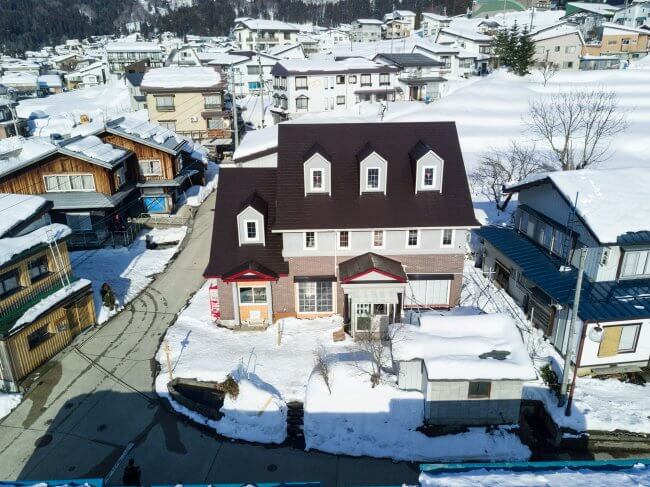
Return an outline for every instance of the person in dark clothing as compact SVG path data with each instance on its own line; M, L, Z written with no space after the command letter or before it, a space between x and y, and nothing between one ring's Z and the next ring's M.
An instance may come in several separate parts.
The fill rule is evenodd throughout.
M141 473L140 468L135 464L134 459L129 459L128 464L125 468L122 479L123 485L128 486L136 486L136 487L141 485L140 479Z

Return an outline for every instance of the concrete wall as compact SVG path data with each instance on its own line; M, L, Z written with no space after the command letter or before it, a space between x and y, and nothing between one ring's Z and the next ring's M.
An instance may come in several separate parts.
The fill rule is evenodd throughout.
M469 381L428 381L425 397L425 418L430 424L449 425L480 425L518 423L522 391L522 382L515 380L502 380L498 381L491 381L490 399L468 399Z

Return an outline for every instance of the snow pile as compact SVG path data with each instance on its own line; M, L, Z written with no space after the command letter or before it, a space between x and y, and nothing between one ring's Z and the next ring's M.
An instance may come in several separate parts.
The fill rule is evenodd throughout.
M0 392L0 419L8 415L12 410L18 406L22 398L22 394L12 394Z
M397 387L394 376L372 388L368 375L360 373L359 368L365 365L358 355L352 356L348 353L332 358L330 381L332 389L331 396L320 375L313 374L309 381L305 402L304 430L307 449L317 449L328 453L391 458L397 460L419 461L520 460L529 459L530 450L520 442L519 438L505 427L499 427L488 432L485 428L471 428L465 433L430 438L415 430L423 424L425 402L422 393L415 391L404 391Z
M74 152L82 154L88 157L109 163L118 160L128 154L125 150L116 148L109 144L104 143L97 136L91 135L65 145L65 148Z
M159 44L148 42L139 42L119 41L106 44L105 48L107 52L161 52L161 47Z
M144 121L134 117L129 117L127 116L120 122L118 126L127 133L135 135L140 138L145 139L152 138L157 144L163 144L170 138L174 138L176 142L180 144L183 139L179 137L176 133L168 129L157 124Z
M182 227L159 228L155 228L146 233L151 242L159 245L164 244L181 243L187 232L187 227L181 226Z
M645 70L650 69L650 55L646 55L646 56L630 63L629 68L630 69L641 69Z
M360 57L355 57L336 61L332 59L289 59L277 61L275 70L279 67L291 73L298 73L310 71L314 71L334 73L341 73L349 71L364 70L376 70L385 66L385 65Z
M184 88L211 88L220 83L221 78L218 72L211 68L201 67L166 67L152 69L146 72L141 83L141 88L145 90L149 88L173 89Z
M0 175L7 174L14 170L25 166L32 162L52 153L56 152L56 147L48 142L37 138L24 138L20 136L16 136L4 140L0 140L0 154L2 157L0 160Z
M36 115L39 118L64 114L68 114L74 119L75 123L79 123L82 115L86 116L94 121L102 121L109 117L131 111L130 95L128 89L124 85L103 84L97 86L80 89L57 94L42 98L33 98L20 101L16 111L20 118L29 119Z
M420 327L410 325L404 326L399 339L393 343L393 356L395 360L404 361L422 359L426 366L429 380L466 380L485 379L500 380L504 379L533 380L537 376L513 319L505 314L488 314L469 316L439 316L425 314L420 317ZM501 354L497 359L490 353Z
M65 225L56 223L43 226L35 230L28 234L18 237L6 238L0 239L0 265L4 265L8 262L15 256L38 246L46 245L50 242L54 241L58 241L71 234L70 228Z
M206 180L205 186L197 185L192 186L184 191L185 204L192 207L197 207L201 205L209 195L213 191L217 188L219 167L218 165L212 162L208 162L208 167L205 174Z
M0 193L0 214L3 216L0 219L0 237L17 225L29 219L48 202L45 198L38 196L4 193Z
M273 125L261 129L247 132L243 138L240 144L235 151L233 155L233 159L236 163L237 160L259 152L277 148L278 142L278 129L279 125Z
M593 470L585 469L575 470L566 468L560 470L530 471L490 470L482 469L459 473L448 473L443 471L435 474L422 473L419 478L420 486L425 487L544 487L550 486L557 487L634 487L650 485L650 469L641 463L631 468L622 470Z
M10 331L16 330L26 324L32 323L34 321L41 315L70 296L87 286L91 282L86 279L80 279L73 282L69 285L57 291L46 297L33 306L17 319L11 328Z
M151 283L156 274L162 272L178 250L179 246L151 250L146 248L145 237L144 231L129 247L109 248L70 252L73 275L92 280L95 307L97 314L97 323L103 323L117 311L111 312L103 306L100 290L103 283L108 283L111 287L119 304L123 306L132 300ZM158 234L162 237L165 230L161 230ZM176 228L171 231L176 232Z

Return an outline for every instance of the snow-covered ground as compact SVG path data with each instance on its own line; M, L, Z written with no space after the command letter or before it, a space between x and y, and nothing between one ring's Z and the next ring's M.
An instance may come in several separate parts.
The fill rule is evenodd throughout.
M0 392L0 419L8 415L14 408L18 406L22 398L22 394L6 393Z
M311 320L286 319L281 322L281 346L277 346L278 328L274 326L260 332L236 332L215 326L210 318L209 289L207 283L196 294L166 335L174 376L209 381L223 381L229 373L240 381L241 394L236 400L228 399L221 411L226 415L219 421L208 420L172 402L177 411L213 428L223 435L259 442L280 443L286 436L286 403L292 401L305 402L305 438L307 447L333 453L393 458L399 460L439 461L448 460L526 459L531 454L514 433L503 427L487 432L485 428L472 428L466 433L430 438L415 430L422 423L424 402L421 393L397 389L395 376L387 375L384 382L372 389L368 375L359 371L367 366L367 361L352 340L334 343L331 334L341 326L338 318ZM319 375L313 374L314 352L320 346L324 347L332 364L331 396ZM156 357L162 369L156 380L156 392L168 399L167 383L169 379L165 352L162 348Z
M542 401L556 423L560 426L578 431L597 430L613 431L617 429L641 433L650 433L650 408L648 400L650 396L650 387L621 382L616 379L595 379L577 377L572 408L572 414L568 417L564 415L564 408L558 407L556 398L543 383L540 379L527 383L524 389L524 398ZM549 342L545 340L541 331L535 328L527 320L521 308L502 290L498 289L486 279L481 270L474 267L472 261L467 261L465 268L465 284L460 302L464 306L475 306L489 313L498 312L508 313L516 319L530 355L538 369L550 362L558 375L563 365L563 359Z
M213 162L208 162L208 167L205 175L206 179L206 183L204 186L196 185L192 186L186 190L185 190L183 195L184 201L181 201L181 204L186 204L192 207L198 207L208 197L210 193L216 189L218 181L219 166Z
M447 473L443 472L434 474L422 473L419 478L420 485L424 487L536 487L545 487L549 486L558 487L637 487L650 485L650 468L646 465L640 463L628 469L618 470L594 470L586 469L574 470L568 469L539 471L519 472L504 470L489 470L482 469L459 473Z
M146 248L145 241L147 232L142 232L129 247L107 248L71 252L71 259L74 276L92 280L95 306L98 323L103 323L116 311L112 312L102 306L100 291L102 283L108 283L111 287L120 306L127 304L149 285L155 275L163 271L172 257L177 253L180 243L171 247L151 250ZM155 234L159 240L167 239L166 234L173 236L175 240L182 239L186 232L186 226L180 229L174 228L155 230Z

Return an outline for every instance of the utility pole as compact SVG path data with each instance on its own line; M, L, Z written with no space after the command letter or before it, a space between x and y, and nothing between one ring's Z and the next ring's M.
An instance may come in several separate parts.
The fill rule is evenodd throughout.
M531 17L530 24L529 33L532 33L534 24L534 17L535 11L535 7L533 4L531 11Z
M575 355L577 344L575 339L576 329L576 323L578 319L578 314L580 302L582 285L585 263L587 255L587 248L583 246L580 250L580 257L578 271L571 316L569 326L568 342L562 374L561 389L558 405L562 406L566 404L568 385L570 380L571 362Z
M238 121L236 93L236 89L235 68L231 65L231 85L232 107L233 119L234 141L234 146L236 150L239 143L239 138L238 129L239 131Z
M259 73L260 91L260 98L262 114L261 119L261 125L263 129L265 126L265 113L264 98L263 93L265 88L264 81L263 72L263 68L261 62L261 56L258 50L257 55Z

